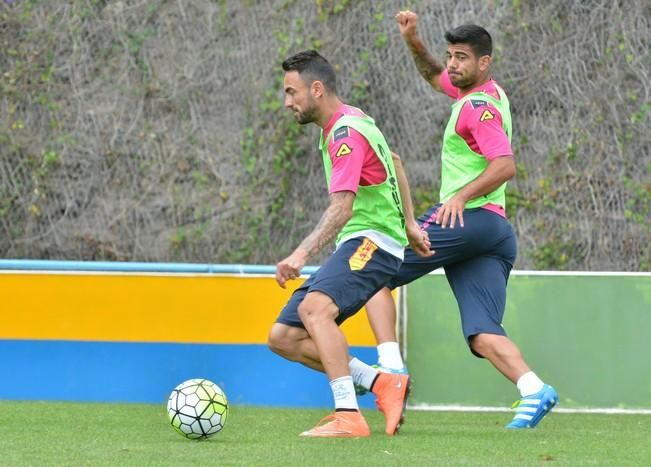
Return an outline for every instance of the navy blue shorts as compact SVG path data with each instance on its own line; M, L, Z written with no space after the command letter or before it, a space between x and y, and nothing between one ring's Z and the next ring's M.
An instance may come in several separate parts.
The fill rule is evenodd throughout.
M397 273L401 263L400 259L381 249L369 239L364 237L359 237L347 241L340 245L336 250L317 271L310 276L293 294L275 322L291 326L305 328L298 314L298 308L308 292L319 291L329 296L339 309L339 314L336 319L338 325L361 309L370 298L387 285L388 281Z
M483 208L464 209L464 228L457 224L452 230L448 227L444 229L434 222L436 210L440 207L439 203L418 219L419 224L428 233L434 255L428 258L421 258L409 248L405 252L405 259L397 275L389 283L390 289L406 284L436 269L443 267L448 281L458 303L464 337L468 342L472 336L483 333L506 335L501 323L505 310L507 281L517 255L517 243L512 227L504 217Z

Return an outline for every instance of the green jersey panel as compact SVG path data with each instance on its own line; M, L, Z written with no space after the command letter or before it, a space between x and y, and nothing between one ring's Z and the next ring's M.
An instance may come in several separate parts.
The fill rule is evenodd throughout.
M365 230L373 230L387 235L404 247L408 244L405 229L405 220L403 208L392 158L387 142L371 117L344 115L336 121L327 139L324 139L322 130L319 144L322 154L327 184L329 188L332 169L332 163L328 149L328 142L339 128L347 126L353 128L365 137L384 166L387 176L384 182L376 185L368 186L359 186L353 206L353 215L337 236L337 244L343 238Z
M512 133L512 124L509 103L505 93L499 86L495 85L500 96L500 100L482 92L468 94L452 105L452 112L444 134L442 154L440 202L446 202L465 186L483 173L488 165L488 160L480 154L473 151L466 142L456 131L456 127L461 110L466 102L472 99L480 99L490 102L500 113L502 117L502 125L510 141ZM491 193L471 200L466 204L466 208L475 208L490 203L505 207L506 182Z

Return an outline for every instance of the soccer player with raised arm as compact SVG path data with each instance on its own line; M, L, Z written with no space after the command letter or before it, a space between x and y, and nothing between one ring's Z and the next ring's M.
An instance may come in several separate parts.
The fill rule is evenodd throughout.
M418 16L409 10L399 12L396 17L400 32L422 77L437 91L445 93L454 100L449 121L444 133L442 148L440 201L418 220L422 229L428 233L434 255L424 259L407 248L404 261L396 277L366 305L369 319L376 335L386 335L392 332L395 319L395 305L388 289L408 283L442 266L458 304L464 336L473 354L489 360L495 368L516 385L521 397L515 409L516 414L506 428L534 428L557 402L558 396L554 388L546 384L529 368L517 346L508 338L501 324L505 309L507 281L516 257L516 238L505 213L505 183L517 173L511 146L511 117L508 100L504 91L490 76L492 38L484 28L474 25L464 25L447 32L447 64L445 68L431 56L416 32Z
M396 170L387 142L373 120L357 108L344 104L337 95L335 71L327 60L315 51L304 51L283 61L285 100L285 107L292 111L299 124L314 123L322 128L319 145L323 159L330 202L315 228L288 257L276 264L276 281L283 288L288 280L297 279L306 262L324 247L336 240L336 249L320 268L295 291L271 328L268 343L271 350L286 358L327 374L334 398L335 412L301 435L308 437L361 437L370 435L370 430L358 407L354 384L359 384L376 394L378 407L386 419L386 433L394 436L403 421L410 380L409 375L381 373L357 359L349 356L346 338L338 326L357 311L398 272L408 240L414 250L429 256L429 242L411 213L405 214L401 192L407 196L406 177Z

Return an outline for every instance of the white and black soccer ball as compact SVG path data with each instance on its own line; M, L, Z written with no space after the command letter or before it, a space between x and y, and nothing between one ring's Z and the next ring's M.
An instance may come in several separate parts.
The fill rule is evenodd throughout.
M219 386L206 379L191 379L180 384L173 390L168 399L167 408L168 417L171 424L178 433L190 439L203 439L211 437L223 429L228 413L228 402L225 394Z

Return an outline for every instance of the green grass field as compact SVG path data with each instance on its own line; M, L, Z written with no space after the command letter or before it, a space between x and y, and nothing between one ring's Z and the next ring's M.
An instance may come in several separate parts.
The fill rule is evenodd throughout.
M327 410L279 409L232 406L224 430L209 440L191 442L177 434L168 423L163 405L54 403L36 402L0 402L0 466L48 465L97 466L103 465L164 466L194 465L255 466L311 466L460 465L524 466L531 465L568 465L651 466L651 415L550 414L535 430L515 432L502 428L511 419L508 413L407 412L407 422L398 436L390 438L384 435L382 414L367 410L365 414L373 432L369 439L303 439L296 434L314 425Z

